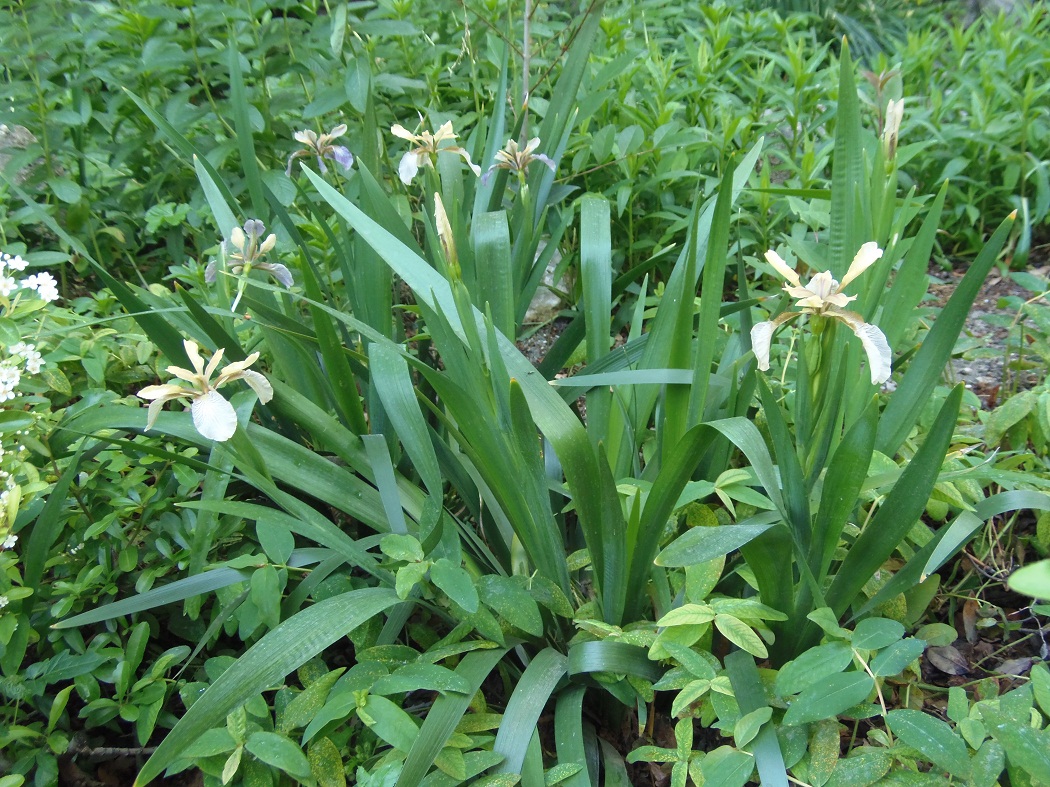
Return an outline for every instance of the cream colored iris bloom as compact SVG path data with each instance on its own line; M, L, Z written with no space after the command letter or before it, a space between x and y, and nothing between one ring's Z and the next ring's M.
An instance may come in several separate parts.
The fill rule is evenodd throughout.
M192 387L169 384L149 386L138 392L137 396L150 401L146 430L152 429L164 403L178 399L188 399L195 428L206 439L225 441L232 437L237 428L237 417L234 408L217 390L232 380L242 379L253 389L264 405L272 399L273 391L269 382L262 374L248 369L259 357L259 352L253 353L244 360L228 364L212 383L211 378L223 356L224 349L220 348L214 353L206 366L196 343L185 339L184 348L193 366L193 371L174 366L166 367L169 373L189 383Z
M391 132L396 137L407 140L415 144L401 159L398 170L400 179L405 185L409 185L422 166L433 166L436 155L440 152L454 153L461 156L477 177L481 175L480 167L473 163L468 152L458 145L443 145L443 143L456 141L457 137L453 130L451 121L444 123L434 134L425 130L419 135L413 134L399 124L392 125Z
M768 250L765 255L766 260L788 283L783 289L798 301L799 312L787 312L770 321L758 323L751 330L752 347L761 371L769 370L769 355L772 335L780 325L802 314L809 314L832 317L846 324L860 340L868 358L872 384L881 384L890 378L892 354L884 334L878 327L865 323L860 315L844 308L858 296L847 296L841 291L884 254L874 241L864 244L858 252L841 282L836 281L829 270L819 273L803 286L799 275L774 250Z
M881 139L888 158L894 158L897 149L900 127L903 119L904 99L890 100L887 105L884 126Z
M529 140L524 148L520 149L516 140L509 139L504 148L495 153L494 162L485 175L486 180L496 169L505 169L517 174L525 172L528 166L535 161L541 161L553 172L557 171L554 161L544 154L534 152L538 149L541 142L540 138L536 137Z

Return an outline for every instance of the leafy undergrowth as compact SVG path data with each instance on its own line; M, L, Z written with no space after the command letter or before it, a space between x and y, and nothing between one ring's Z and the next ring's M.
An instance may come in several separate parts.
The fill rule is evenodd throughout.
M1050 784L1048 633L1049 560L1050 322L1041 254L1049 207L1044 8L956 28L931 4L899 5L865 41L863 67L831 29L858 19L712 4L505 5L255 2L249 5L17 4L1 11L6 46L0 313L0 784L374 785L803 785ZM945 256L959 262L948 286L930 273ZM531 315L547 288L545 325Z

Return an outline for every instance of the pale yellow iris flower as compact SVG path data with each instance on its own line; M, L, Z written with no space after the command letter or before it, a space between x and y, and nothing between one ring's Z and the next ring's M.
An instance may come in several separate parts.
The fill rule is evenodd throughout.
M861 247L841 282L835 280L830 271L819 272L803 285L798 273L793 269L773 250L766 251L765 259L788 283L783 289L796 299L800 312L785 312L773 320L758 323L751 330L752 347L761 371L769 370L769 357L772 335L780 325L802 314L809 314L835 318L848 326L860 340L868 358L872 384L886 383L891 374L892 353L885 336L878 327L864 322L860 315L844 308L858 296L848 296L841 291L881 257L883 253L875 242L868 242Z
M454 142L457 138L450 121L445 123L434 133L425 130L419 134L413 134L398 123L391 127L391 132L394 136L412 142L415 146L403 155L398 168L400 179L405 185L409 185L422 166L434 166L434 160L439 152L453 153L461 156L477 177L481 175L480 168L472 162L469 153L458 145L443 143Z
M232 380L242 379L253 389L263 404L269 402L273 395L272 386L262 374L248 369L259 357L259 352L252 353L245 360L228 364L212 383L211 379L225 351L221 347L212 356L206 366L196 343L185 339L184 348L194 368L190 370L174 366L167 367L168 373L189 383L191 387L169 384L146 386L136 396L150 401L146 430L152 429L164 403L178 399L188 399L194 425L198 432L207 439L225 441L232 437L237 428L237 417L234 408L217 390Z

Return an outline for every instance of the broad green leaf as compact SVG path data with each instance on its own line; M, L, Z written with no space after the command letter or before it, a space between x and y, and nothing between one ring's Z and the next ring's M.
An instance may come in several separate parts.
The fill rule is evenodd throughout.
M774 513L763 516L769 520L770 524L740 525L728 525L710 528L698 527L689 530L666 547L656 558L657 565L672 567L686 566L711 560L725 555L741 547L777 525L773 522L779 517Z
M368 696L363 706L358 705L358 715L374 734L394 748L406 752L411 750L418 734L417 722L398 705L384 697L372 694Z
M297 744L286 737L276 733L258 730L250 735L245 744L245 748L258 759L270 766L281 770L300 781L311 779L312 775L309 761Z
M951 644L958 639L958 632L954 627L944 623L933 623L922 626L915 634L916 639L920 639L926 642L928 646L946 646Z
M420 562L418 563L409 563L397 569L395 580L395 589L399 598L406 600L414 588L423 580L430 566L428 562Z
M787 616L783 613L773 609L761 603L754 598L739 599L726 597L714 599L709 602L716 613L733 615L740 618L767 620L786 620Z
M417 538L406 534L387 534L380 541L380 548L383 553L394 560L412 562L422 561L424 557L424 552Z
M970 778L971 765L965 742L943 721L920 711L905 709L897 709L886 714L886 721L891 731L907 745L917 750L932 762L960 779Z
M20 430L26 429L34 424L36 420L32 413L27 412L20 410L4 410L0 412L0 434L8 434Z
M205 732L182 753L186 758L208 757L213 756L231 751L237 747L237 743L226 728L214 728Z
M856 625L851 642L854 648L872 650L886 647L898 641L904 636L905 630L903 625L894 620L883 618L868 618L861 621Z
M926 645L924 641L914 638L906 638L895 642L880 652L870 661L869 668L876 677L890 677L900 673L924 652Z
M742 787L749 779L754 769L754 759L751 755L728 746L720 746L706 755L701 764L701 768L704 778L704 787Z
M874 680L864 672L852 671L831 675L819 684L806 689L790 704L782 722L787 725L792 725L832 718L865 700L874 687Z
M1036 702L1046 716L1050 717L1050 671L1044 662L1034 665L1031 671L1030 677L1034 698Z
M525 589L509 578L495 575L485 575L478 582L478 590L481 598L487 606L491 608L512 625L534 636L541 636L543 632L543 625L538 606L536 602Z
M324 705L332 687L343 673L346 668L340 668L331 671L314 681L305 689L293 698L284 709L281 716L279 732L286 733L292 730L305 727L309 724Z
M825 680L828 676L840 673L852 662L852 652L848 644L841 642L833 642L811 648L783 666L779 671L776 680L776 692L783 697L799 693L811 686Z
M437 691L443 693L453 692L466 693L471 689L468 681L450 670L433 664L419 663L412 663L403 666L387 676L379 678L372 686L371 693L383 695L406 693L416 690Z
M739 719L734 726L733 733L736 746L741 748L749 744L754 739L762 725L769 721L772 716L772 708L767 706L746 714Z
M840 730L841 724L835 719L825 719L811 725L811 731L808 742L807 781L816 787L820 787L828 781L838 766L841 748Z
M981 714L988 726L989 731L1002 747L1010 764L1024 770L1033 780L1033 784L1039 783L1046 784L1050 783L1050 748L1047 744L1047 730L1040 731L1010 719L1006 714L989 707L981 706Z
M453 601L469 613L473 613L478 609L479 599L478 593L473 580L469 573L461 567L453 563L447 558L441 558L431 565L430 572L431 581Z
M228 669L220 675L186 712L149 758L136 780L136 785L145 785L160 774L180 753L187 745L207 730L218 725L231 710L272 685L370 618L398 602L396 595L390 589L366 588L335 596L305 609L270 632L249 649Z
M972 759L970 782L971 787L995 787L998 783L1006 764L1005 755L1002 745L995 740L985 740Z
M484 781L492 782L487 779L475 780L478 775L500 762L503 757L490 751L467 751L463 756L464 769L467 782L471 784L479 784ZM438 770L434 770L420 782L405 781L403 769L401 779L403 784L413 784L418 783L423 787L455 787L463 782L463 780L455 779Z
M1015 592L1043 600L1050 600L1050 560L1042 560L1027 565L1013 572L1008 579L1008 586Z
M716 613L708 604L687 604L670 611L658 620L656 625L660 627L669 627L687 625L699 625L713 621Z
M763 641L746 623L731 615L717 614L714 619L714 625L725 637L740 648L758 658L764 658L768 656L768 652Z
M260 544L272 562L276 564L285 564L294 550L294 537L289 529L283 525L270 519L261 519L256 521L256 531Z
M839 759L834 771L823 787L866 787L876 783L889 772L894 763L892 756L888 751L864 747L845 758Z
M346 781L343 765L342 757L337 746L328 737L323 737L311 743L308 749L308 759L312 775L320 787L345 787Z

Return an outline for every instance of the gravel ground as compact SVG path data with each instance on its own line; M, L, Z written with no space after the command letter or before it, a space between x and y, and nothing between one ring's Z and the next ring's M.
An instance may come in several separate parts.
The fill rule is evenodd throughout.
M1034 387L1042 381L1042 370L1018 371L1008 366L1019 359L1016 350L1018 339L1018 330L1011 331L997 324L1004 317L1011 320L1017 316L1016 301L1012 303L1006 299L1026 301L1034 294L1009 278L1002 278L997 271L993 271L982 287L972 307L956 349L963 350L952 359L951 371L955 379L963 382L981 398L987 408L992 409L1000 403L999 392L1004 383L1016 384L1018 390ZM962 272L939 273L933 274L939 283L932 284L930 290L934 296L936 305L942 306L954 291L962 276ZM1046 279L1046 267L1028 271ZM1005 375L1019 375L1017 380L1008 380Z

